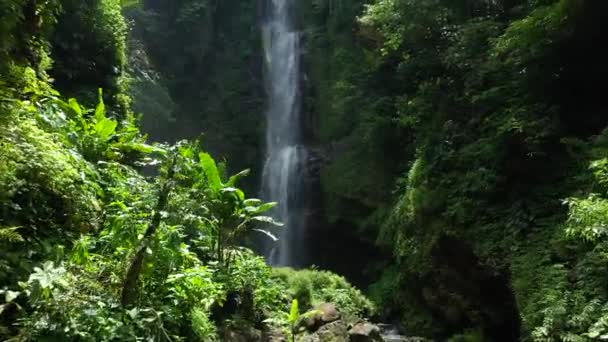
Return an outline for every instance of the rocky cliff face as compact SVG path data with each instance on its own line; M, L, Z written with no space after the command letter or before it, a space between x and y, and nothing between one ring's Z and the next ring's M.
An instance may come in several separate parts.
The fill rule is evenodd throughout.
M263 134L265 102L263 75L263 56L257 4L253 2L233 1L182 1L156 0L144 2L143 8L130 9L127 15L135 23L131 34L134 39L140 41L145 49L150 64L160 77L157 83L166 89L173 105L165 109L171 112L158 116L144 116L144 126L150 127L151 138L158 140L174 140L200 137L207 150L221 159L231 160L228 167L232 173L248 168L253 169L254 175L245 180L245 188L251 193L258 189L264 155ZM149 99L135 95L135 107L139 108L149 103Z

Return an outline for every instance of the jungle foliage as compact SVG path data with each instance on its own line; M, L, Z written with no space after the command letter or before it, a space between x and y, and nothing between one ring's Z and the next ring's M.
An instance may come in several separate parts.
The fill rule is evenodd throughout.
M597 341L608 337L606 274L608 203L608 123L602 85L608 75L604 14L608 11L605 1L573 0L320 0L298 2L298 28L302 30L304 111L307 140L319 158L320 199L325 222L316 222L342 241L359 241L375 253L373 258L353 244L345 262L355 272L376 279L368 290L373 304L343 278L324 271L272 269L242 245L246 232L265 236L265 225L275 223L262 213L274 205L247 198L236 182L246 174L227 175L251 166L253 175L244 188L253 189L261 167L264 90L256 3L251 1L173 0L120 1L116 0L0 0L0 337L21 340L133 340L134 336L156 340L221 340L226 328L245 325L293 331L298 315L325 301L335 302L348 313L397 320L408 333L454 341ZM143 112L142 125L154 140L172 140L173 144L150 144L131 108Z
M258 25L258 3L254 1L178 0L144 0L140 6L130 6L125 13L134 23L130 44L139 43L140 47L134 51L145 54L147 63L136 59L131 63L130 68L153 70L157 75L155 90L150 91L151 84L145 81L146 91L140 91L139 83L149 77L150 72L135 78L134 108L148 109L153 115L143 117L142 124L155 140L174 140L197 137L203 132L203 140L208 149L221 159L228 158L232 161L229 166L234 172L250 167L256 175L264 155L262 143L264 116L264 87L261 43ZM159 93L170 99L162 104L169 107L170 113L159 113L145 104L158 101ZM253 190L256 179L248 179L245 184Z
M606 219L603 198L606 117L600 87L608 72L603 61L607 54L597 51L604 25L598 13L606 10L605 4L589 1L507 1L377 0L373 1L317 1L305 8L312 82L308 104L317 115L316 139L328 145L330 160L322 170L323 191L329 220L346 235L353 226L362 239L376 239L379 247L392 252L396 265L387 264L371 291L388 318L399 316L406 331L443 338L458 333L458 340L482 340L589 341L604 336L604 306L608 301L603 284L602 233Z
M14 341L222 341L225 330L245 326L288 331L290 323L279 319L300 294L288 291L290 284L275 275L264 259L241 245L247 234L269 235L267 225L281 225L263 214L275 205L247 197L237 184L250 172L245 171L229 176L225 162L216 162L199 141L179 141L173 144L150 143L140 129L126 92L127 23L121 12L121 2L112 0L86 1L36 1L0 0L1 25L0 96L0 339ZM310 296L343 303L347 309L370 302L342 278L326 272L312 271L288 271L295 277L314 279L316 286ZM301 310L308 310L313 303L302 303Z

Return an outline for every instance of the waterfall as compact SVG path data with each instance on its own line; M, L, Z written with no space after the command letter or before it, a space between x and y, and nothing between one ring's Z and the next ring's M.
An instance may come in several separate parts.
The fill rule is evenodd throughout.
M266 139L267 157L264 167L262 185L262 197L268 201L275 201L279 203L272 214L285 225L278 231L279 241L270 248L267 256L271 264L285 266L296 266L302 259L302 231L305 225L303 202L303 163L306 159L306 150L302 143L300 108L300 62L299 53L300 33L296 30L293 21L294 0L266 0L266 11L262 29L266 77L266 86L268 97Z

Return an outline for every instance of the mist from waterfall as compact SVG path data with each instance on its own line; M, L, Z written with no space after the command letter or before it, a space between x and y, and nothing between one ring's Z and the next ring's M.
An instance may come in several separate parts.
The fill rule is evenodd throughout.
M306 151L301 143L300 90L300 62L299 53L300 33L296 30L293 21L294 0L266 0L266 11L262 31L265 57L266 85L268 96L266 139L267 157L264 168L262 186L262 195L265 200L279 202L272 215L285 225L278 231L279 241L268 249L268 259L271 264L283 266L294 266L301 262L301 236L304 223L302 191L303 183L302 164L306 159Z

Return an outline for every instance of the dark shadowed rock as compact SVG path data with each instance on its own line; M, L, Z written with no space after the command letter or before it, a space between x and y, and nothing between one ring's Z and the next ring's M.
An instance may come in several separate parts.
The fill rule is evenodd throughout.
M265 342L287 342L288 340L287 336L280 330L278 329L269 329L271 330L266 330L263 332L262 341Z
M301 337L298 341L305 342L350 342L349 338L348 329L346 323L341 320L339 320L327 324L318 329L315 333Z
M236 328L231 328L224 330L222 342L259 342L264 341L263 336L261 331L256 329L252 327L243 326Z

